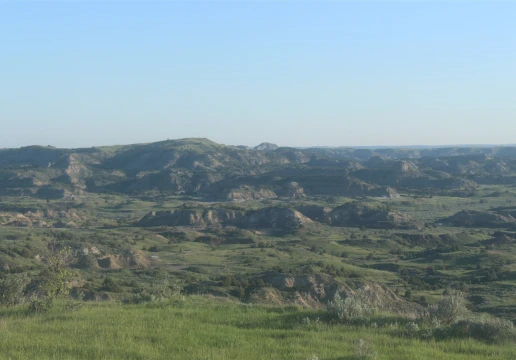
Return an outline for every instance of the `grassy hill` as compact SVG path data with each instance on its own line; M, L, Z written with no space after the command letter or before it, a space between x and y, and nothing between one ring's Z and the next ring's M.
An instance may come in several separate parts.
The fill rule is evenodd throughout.
M393 326L396 319L379 318L368 325L333 325L321 320L325 313L292 307L271 307L242 305L197 297L189 297L182 300L155 305L139 305L123 306L110 304L90 305L75 312L27 316L20 312L1 310L3 335L0 339L0 359L94 359L200 359L226 360L230 359L321 360L367 359L396 360L431 359L440 358L454 360L513 359L516 352L514 344L500 344L492 345L465 338L451 338L439 340L415 338L398 326Z

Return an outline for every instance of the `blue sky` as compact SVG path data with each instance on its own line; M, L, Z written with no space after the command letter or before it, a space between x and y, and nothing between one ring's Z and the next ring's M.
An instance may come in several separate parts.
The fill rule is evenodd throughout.
M36 144L70 147L148 142L171 138L206 137L221 143L253 145L266 141L291 146L494 144L516 143L516 2L407 2L295 1L129 2L113 1L67 2L29 1L0 1L0 147L15 147Z

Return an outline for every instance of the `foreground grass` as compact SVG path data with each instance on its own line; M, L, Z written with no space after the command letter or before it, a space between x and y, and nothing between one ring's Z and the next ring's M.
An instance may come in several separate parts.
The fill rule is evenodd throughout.
M303 318L310 317L313 321L319 314L313 311L294 308L272 308L223 303L198 297L191 297L184 301L149 306L141 305L122 306L113 304L89 305L73 313L52 312L47 314L27 315L21 310L14 311L6 309L0 310L0 359L7 359L231 359L294 359L305 360L314 354L321 360L355 359L353 341L362 338L370 342L378 353L378 359L469 359L516 359L516 348L512 345L489 345L469 339L450 339L445 341L409 339L396 335L396 331L389 327L381 328L320 324L305 325Z

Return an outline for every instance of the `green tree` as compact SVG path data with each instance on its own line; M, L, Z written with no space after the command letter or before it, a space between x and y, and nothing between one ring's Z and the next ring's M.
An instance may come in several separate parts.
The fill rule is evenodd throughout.
M55 300L59 298L68 298L71 287L71 280L76 276L75 272L68 268L73 259L72 253L69 247L62 248L58 250L54 244L48 245L49 251L46 258L47 268L40 273L40 279L38 288L31 301L30 305L30 309L35 312L46 311L52 307Z

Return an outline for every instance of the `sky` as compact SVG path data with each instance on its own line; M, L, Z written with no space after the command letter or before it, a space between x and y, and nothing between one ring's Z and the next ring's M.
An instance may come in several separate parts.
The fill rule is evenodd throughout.
M516 2L420 1L386 2L324 1L157 1L18 1L0 0L0 147L17 147L37 144L61 147L78 147L138 143L190 137L205 137L217 142L234 145L255 145L266 141L285 146L372 146L474 144L516 144Z

